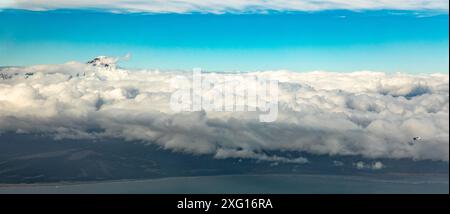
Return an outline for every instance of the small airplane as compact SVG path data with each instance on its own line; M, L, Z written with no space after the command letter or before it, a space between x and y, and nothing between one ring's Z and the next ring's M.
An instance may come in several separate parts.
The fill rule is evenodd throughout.
M414 145L421 140L422 140L422 138L418 136L414 137L413 136L412 141L409 141L408 143L410 146Z

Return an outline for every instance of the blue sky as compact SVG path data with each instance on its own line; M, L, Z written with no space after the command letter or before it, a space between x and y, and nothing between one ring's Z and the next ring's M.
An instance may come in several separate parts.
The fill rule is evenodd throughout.
M178 13L113 13L102 10L63 9L38 11L7 9L0 12L0 66L64 63L71 60L86 61L99 55L121 56L131 53L133 59L121 63L123 67L162 69L176 69L189 70L196 67L216 71L248 71L278 69L286 69L300 72L304 71L319 70L342 72L361 70L369 70L389 72L426 73L449 73L448 27L449 21L448 13L418 10L376 10L360 11L338 10L254 13L242 14L227 13L223 14L201 13L182 14Z

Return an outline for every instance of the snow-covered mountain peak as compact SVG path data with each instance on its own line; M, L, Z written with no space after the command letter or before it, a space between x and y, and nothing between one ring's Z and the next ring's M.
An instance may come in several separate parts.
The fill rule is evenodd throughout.
M111 69L116 67L116 64L118 60L118 58L103 56L99 56L87 62L87 64L97 67L107 68Z

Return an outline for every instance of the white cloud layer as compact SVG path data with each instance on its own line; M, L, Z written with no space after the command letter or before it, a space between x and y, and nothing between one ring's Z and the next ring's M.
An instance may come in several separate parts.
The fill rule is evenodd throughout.
M271 123L259 123L259 112L192 112L176 113L170 110L170 96L175 89L169 84L175 76L193 75L189 72L166 72L95 67L77 62L71 62L60 65L42 65L0 69L0 133L9 132L47 134L59 139L76 138L80 139L115 138L141 141L175 151L196 154L209 154L219 158L253 158L265 161L303 163L309 161L301 157L286 157L271 155L271 151L298 151L316 154L341 155L360 155L367 158L403 158L449 161L449 76L445 74L422 75L388 74L376 72L337 73L321 72L299 73L284 71L269 71L238 74L244 76L258 76L279 81L279 108L278 119ZM223 73L208 73L220 82ZM421 137L416 141L411 141L415 137Z
M75 1L69 0L60 0L56 1L50 0L1 0L0 7L34 10L69 9L91 8L96 9L104 9L119 12L139 12L162 13L179 13L202 12L200 13L251 12L280 11L314 11L338 9L361 10L391 9L400 10L448 10L448 0L345 0L324 0L320 1L314 0L230 0L225 1L203 0L99 0L95 1L89 0L79 0Z

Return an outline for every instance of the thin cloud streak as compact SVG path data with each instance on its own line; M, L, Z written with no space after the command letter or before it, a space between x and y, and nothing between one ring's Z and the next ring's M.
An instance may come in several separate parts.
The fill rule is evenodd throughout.
M205 0L201 1L193 0L103 0L99 1L81 0L76 1L64 0L59 1L43 0L8 0L0 2L0 8L7 8L33 10L75 9L99 9L114 12L137 12L160 13L213 13L217 14L226 13L264 13L270 11L311 11L334 10L378 10L382 9L397 10L429 10L448 11L449 5L448 0L392 0L388 1L380 0L326 0L322 1L308 0L273 0L269 1L261 0L235 0L223 1Z

